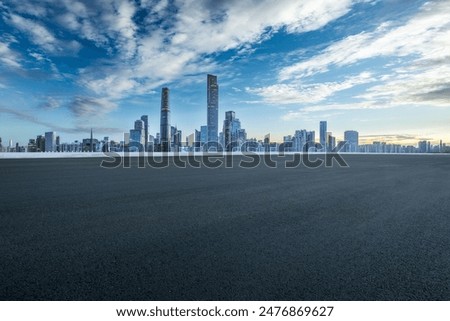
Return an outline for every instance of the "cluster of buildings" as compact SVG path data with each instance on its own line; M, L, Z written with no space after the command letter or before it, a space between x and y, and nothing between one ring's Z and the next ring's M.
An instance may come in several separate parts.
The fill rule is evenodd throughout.
M408 146L397 144L390 144L385 142L381 142L377 141L370 144L358 145L358 151L364 153L450 153L450 146L448 146L440 140L439 144L434 145L429 141L423 140L425 141L419 141L417 146L408 145Z
M162 88L161 97L160 122L160 131L154 136L149 134L149 115L144 115L134 122L134 127L124 134L124 139L118 143L106 137L101 140L95 139L91 128L90 137L70 143L61 143L60 137L53 131L38 136L34 139L30 139L27 146L13 145L12 139L5 148L0 137L0 152L121 152L125 151L136 152L168 152L225 151L229 152L238 151L273 152L277 151L292 152L304 152L308 151L323 152L337 151L343 152L384 153L429 153L450 152L450 148L441 142L437 145L433 145L428 141L420 141L417 146L406 146L381 142L359 145L359 132L352 130L344 131L344 141L337 142L335 137L327 129L327 121L320 121L319 140L316 139L315 131L309 131L305 129L296 130L293 135L284 136L282 143L272 142L268 133L261 141L254 138L247 138L247 131L241 127L241 123L234 111L226 111L221 133L219 130L219 88L216 75L207 74L207 124L186 137L185 141L182 140L182 131L171 125L170 92L168 88Z
M229 151L238 150L247 140L247 134L245 130L241 128L241 122L236 116L234 111L227 111L221 132L219 134L218 117L219 119L218 104L218 97L219 89L217 81L217 76L211 75L207 75L207 125L201 126L199 130L195 129L195 132L187 136L185 141L182 140L182 132L175 126L171 126L170 93L169 88L162 88L161 97L160 132L155 136L149 135L149 130L148 115L143 115L140 119L135 121L134 128L128 133L124 133L124 141L119 143L111 142L108 147L109 151L129 151L168 152L216 150L217 151Z
M83 139L80 141L77 140L71 143L60 143L60 136L57 136L55 131L47 132L43 135L39 135L34 139L29 139L27 146L20 146L17 142L14 146L12 140L10 140L8 146L3 146L1 137L0 140L0 152L95 152L106 151L109 144L109 138L107 137L100 141L93 138L91 129L91 137Z

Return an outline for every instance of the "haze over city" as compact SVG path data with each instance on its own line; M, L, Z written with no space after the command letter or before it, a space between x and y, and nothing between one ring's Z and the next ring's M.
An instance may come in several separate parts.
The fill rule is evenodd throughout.
M95 128L96 135L119 141L141 115L149 115L149 134L156 135L160 125L160 92L162 87L170 87L172 123L183 132L183 138L207 123L205 74L212 73L219 76L219 127L223 123L225 111L234 110L250 136L261 140L269 132L273 140L282 142L285 135L292 135L297 128L319 131L319 121L326 120L330 131L342 140L345 130L358 130L362 143L376 140L404 144L415 144L420 140L449 142L449 76L448 51L450 43L450 1L258 1L142 1L101 2L73 1L0 1L0 25L2 29L0 41L0 135L5 143L11 139L25 146L29 138L54 130L67 142L88 137L91 128Z

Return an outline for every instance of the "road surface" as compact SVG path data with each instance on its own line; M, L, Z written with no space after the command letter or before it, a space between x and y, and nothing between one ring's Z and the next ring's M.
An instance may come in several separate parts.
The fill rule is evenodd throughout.
M164 169L138 168L133 160L129 168L107 169L100 167L100 158L62 159L0 159L0 299L5 300L450 300L450 157L441 155L345 155L349 167L321 167L313 169L300 166L293 168L259 166L251 169L237 167L240 158L234 159L233 168L178 168L172 165Z

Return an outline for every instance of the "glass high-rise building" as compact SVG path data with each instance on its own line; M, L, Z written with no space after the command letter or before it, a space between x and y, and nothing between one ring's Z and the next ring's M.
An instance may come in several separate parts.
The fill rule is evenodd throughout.
M145 151L145 129L144 131L145 124L143 120L140 119L135 121L134 125L134 129L130 130L130 144L129 142L131 148L130 151Z
M323 151L326 151L327 149L327 121L320 121L320 144Z
M161 99L161 111L160 128L161 152L170 152L171 138L170 114L169 95L169 89L166 87L162 88Z
M222 130L223 137L223 141L224 147L226 151L233 151L233 149L238 147L242 145L247 139L245 129L241 129L241 124L240 120L235 117L235 111L226 111L225 114L225 119L223 125L223 132Z
M336 145L336 140L334 136L332 136L332 132L328 132L327 135L327 144L328 151L333 151L335 149Z
M148 145L149 139L148 141L149 136L149 132L148 115L143 115L142 114L141 119L144 123L144 131L143 133L145 137L144 138L144 143L143 141L144 147L144 151L147 151L148 149Z
M129 135L129 151L133 152L137 152L142 150L142 139L143 141L142 130L140 129L131 129Z
M233 111L227 111L225 114L225 118L223 127L224 143L224 147L227 152L231 152L233 147L232 145L234 136L233 129L233 123L235 119L235 112Z
M310 151L311 148L315 148L316 144L315 135L315 131L307 131L306 134L306 140L305 151Z
M346 142L345 151L348 152L357 152L359 151L358 147L359 143L359 133L356 131L350 130L344 132L344 139Z
M208 127L206 126L201 126L200 129L200 139L201 145L205 144L207 142L208 138Z
M40 152L44 152L45 150L45 137L42 135L38 135L36 139L36 143L37 151Z
M306 148L307 138L307 131L305 130L296 130L294 135L293 138L293 150L298 152L303 151L304 151L304 148Z
M56 150L56 133L54 132L46 132L45 135L45 151L48 152L55 152Z
M217 76L212 75L208 74L207 77L207 123L208 133L207 138L208 142L218 142L218 92L219 90L217 80Z
M134 124L134 129L143 131L144 129L144 121L142 120L136 120Z

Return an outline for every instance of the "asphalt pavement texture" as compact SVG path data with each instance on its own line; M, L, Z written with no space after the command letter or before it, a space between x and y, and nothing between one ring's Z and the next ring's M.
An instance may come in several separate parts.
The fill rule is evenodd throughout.
M237 166L241 158L235 157L232 168L178 168L172 164L167 168L138 168L135 158L128 168L107 169L100 167L100 158L58 159L0 159L0 300L450 300L450 155L344 155L349 167L334 166L311 169L302 165L285 169L280 158L276 169L261 165L250 169Z

